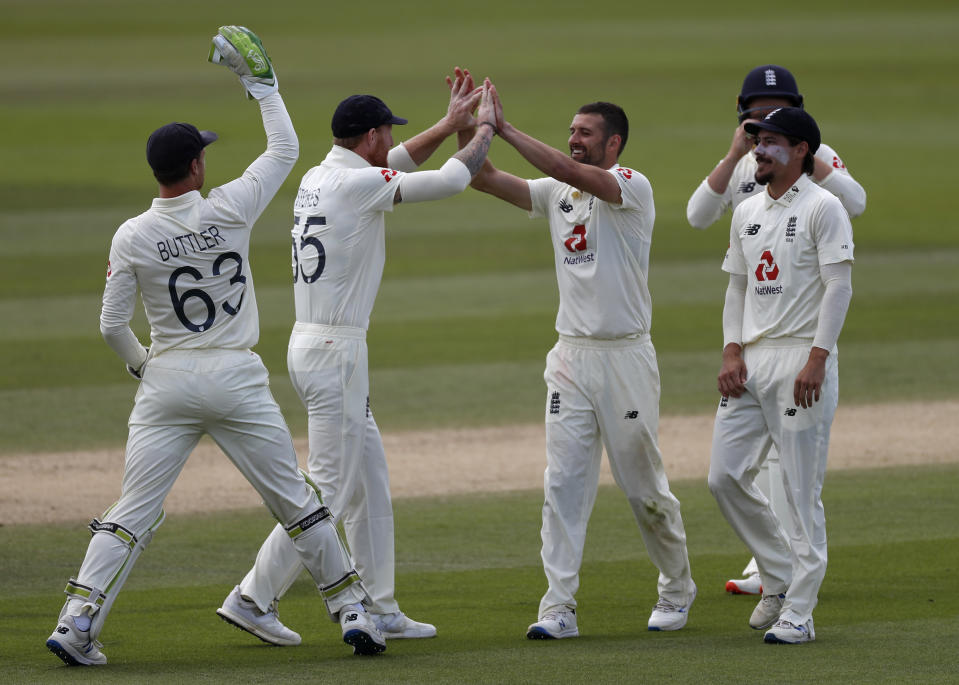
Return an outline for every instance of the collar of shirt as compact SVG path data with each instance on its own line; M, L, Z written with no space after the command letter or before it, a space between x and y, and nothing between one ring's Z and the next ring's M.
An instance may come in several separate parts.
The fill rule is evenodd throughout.
M157 209L173 209L190 204L202 199L200 192L196 190L192 190L178 196L169 198L154 198L152 204L152 208Z
M336 167L355 168L363 168L372 166L365 159L349 149L336 145L334 145L324 160L324 162Z
M772 198L768 191L768 186L765 192L765 203L766 209L770 209L773 205L778 204L787 207L791 206L809 185L811 183L810 178L807 174L802 173L797 181L793 183L792 187L776 199Z

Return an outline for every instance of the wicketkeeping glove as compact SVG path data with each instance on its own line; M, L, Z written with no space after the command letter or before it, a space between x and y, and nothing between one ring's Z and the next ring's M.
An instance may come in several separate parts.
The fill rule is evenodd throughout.
M217 34L213 38L208 60L214 64L223 64L238 75L250 98L258 100L278 91L277 78L265 49L256 34L242 26L229 25L220 27Z

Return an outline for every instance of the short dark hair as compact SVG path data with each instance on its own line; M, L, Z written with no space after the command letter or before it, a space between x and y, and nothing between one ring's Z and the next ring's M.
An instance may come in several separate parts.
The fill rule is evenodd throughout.
M804 174L812 176L815 168L815 156L811 149L808 149L803 161L802 170ZM807 142L807 147L809 142L802 139L790 136L786 136L791 147L794 147L801 142Z
M578 109L577 114L598 114L602 117L604 124L604 131L607 139L613 135L619 135L621 140L617 154L621 154L627 142L629 128L628 119L623 109L617 105L607 102L599 101L584 105Z
M154 170L153 174L157 181L162 185L168 186L173 185L183 180L189 176L191 165L194 159L190 159L184 164L174 169L170 170L158 171Z
M353 150L362 142L366 135L366 132L360 134L344 138L334 137L333 141L334 145L342 147L346 149Z

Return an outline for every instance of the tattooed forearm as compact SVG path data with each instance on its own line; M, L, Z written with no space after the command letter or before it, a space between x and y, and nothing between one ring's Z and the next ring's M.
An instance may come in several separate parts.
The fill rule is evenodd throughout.
M462 149L457 152L454 157L463 163L467 168L472 176L475 176L482 166L486 158L494 133L494 128L489 125L480 125L477 128L472 140Z

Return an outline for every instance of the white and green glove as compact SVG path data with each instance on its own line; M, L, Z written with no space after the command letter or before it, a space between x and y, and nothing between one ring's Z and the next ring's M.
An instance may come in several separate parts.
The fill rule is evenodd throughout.
M208 60L214 64L223 64L236 73L250 98L259 100L278 91L277 79L271 62L262 43L255 33L242 26L228 25L219 28L217 35L213 36Z

